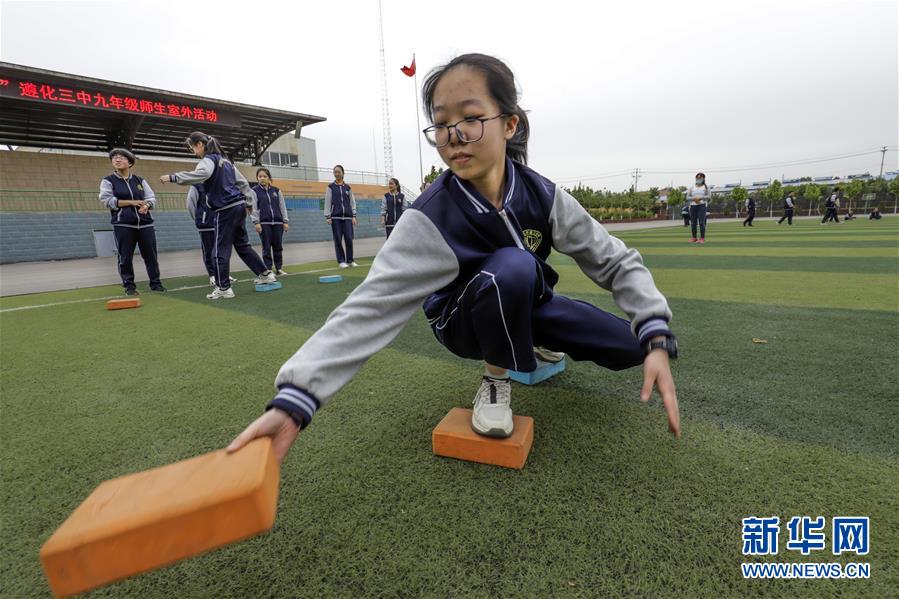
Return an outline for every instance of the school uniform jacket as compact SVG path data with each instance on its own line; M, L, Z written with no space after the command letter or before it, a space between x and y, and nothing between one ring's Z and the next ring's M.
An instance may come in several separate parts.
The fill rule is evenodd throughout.
M406 207L404 194L400 193L394 194L387 192L381 202L381 216L384 218L386 227L394 227Z
M503 209L498 211L471 186L447 170L409 208L375 258L368 276L330 316L322 327L281 367L276 379L277 395L267 406L286 410L301 427L309 424L316 410L342 388L371 356L391 342L422 303L429 320L440 316L453 289L471 279L486 258L502 247L518 247L535 255L544 283L543 293L550 293L559 277L545 261L552 249L573 257L583 272L599 286L610 291L617 305L630 317L634 334L642 341L656 335L671 335L668 324L672 314L664 297L658 290L639 253L608 233L569 193L520 163L508 160Z
M170 181L182 185L203 184L206 195L204 200L208 208L215 212L225 210L241 204L252 206L255 196L246 179L239 170L224 157L217 154L207 154L198 163L193 171L183 171L170 175Z
M155 207L156 203L155 195L146 180L131 173L127 179L114 172L101 180L99 199L101 203L111 210L111 225L136 229L154 227L154 223L151 213L140 214L137 206L118 207L118 200L142 200L149 203L151 212Z
M207 206L205 200L205 193L202 184L193 184L189 190L186 203L187 209L191 217L194 221L198 231L213 231L212 220L212 212Z
M346 220L351 219L356 217L356 202L351 187L345 183L342 185L332 182L326 187L324 210L324 215L326 219Z
M251 186L255 196L251 215L251 219L254 224L271 225L281 225L289 222L286 205L283 195L279 188L272 186L266 188L258 184Z

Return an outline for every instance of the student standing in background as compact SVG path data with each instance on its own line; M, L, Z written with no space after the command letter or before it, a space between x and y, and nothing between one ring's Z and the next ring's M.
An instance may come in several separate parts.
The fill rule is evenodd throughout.
M838 217L837 212L839 205L842 192L839 187L835 187L830 197L826 201L825 205L826 209L825 215L821 223L822 225L831 220L839 224L841 222Z
M265 167L256 170L257 184L252 187L256 197L251 217L255 230L260 236L263 245L262 258L266 268L274 270L279 276L288 274L282 269L283 261L283 234L289 229L286 204L282 193L279 188L273 186L270 171Z
M384 195L381 204L381 224L385 227L386 233L386 238L389 238L393 229L405 208L405 199L400 190L400 184L396 178L390 178L388 185L389 192Z
M695 184L687 191L687 201L689 205L691 233L691 243L695 243L704 244L705 240L707 211L710 192L706 183L704 173L700 172L695 176ZM699 237L697 237L697 225L699 228Z
M745 206L747 210L747 218L743 222L743 226L751 226L756 214L756 198L755 194L750 194L745 201Z
M205 194L202 184L195 184L190 187L187 195L186 204L187 209L194 222L200 236L202 257L210 281L210 285L215 286L214 274L215 270L212 256L214 248L214 229L211 222L210 211L206 204Z
M342 165L336 165L333 170L335 180L327 187L325 197L324 214L327 223L331 226L337 260L340 268L354 267L359 265L354 261L353 252L353 245L354 227L356 223L356 203L351 187L344 182L344 169Z
M795 192L791 191L786 197L784 201L784 212L781 218L777 222L777 224L781 224L785 219L788 221L788 225L792 225L793 216L794 212L794 208Z
M141 256L145 263L151 291L166 292L160 279L155 232L155 226L151 212L156 202L155 195L146 180L130 172L137 158L132 152L123 148L115 148L108 154L115 172L101 180L99 200L110 210L118 259L118 269L126 295L139 295L134 279L133 258L135 247L139 247Z

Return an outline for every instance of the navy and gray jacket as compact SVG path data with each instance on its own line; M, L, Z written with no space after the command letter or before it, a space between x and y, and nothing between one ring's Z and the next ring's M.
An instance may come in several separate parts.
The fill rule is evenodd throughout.
M642 341L656 335L671 335L667 324L672 315L664 296L659 292L639 253L608 233L568 192L521 164L508 159L503 208L499 211L470 185L447 170L406 211L375 258L368 276L330 316L324 325L281 367L276 379L277 395L267 406L286 410L301 427L309 424L316 410L342 388L372 355L390 343L422 304L429 319L440 316L451 291L471 278L487 257L503 247L517 247L532 253L540 263L543 282L542 294L551 293L558 276L545 261L551 249L572 256L583 272L599 286L610 291L616 304L630 317L633 334Z
M196 226L199 231L210 231L214 230L212 223L212 212L206 203L205 192L202 184L193 184L190 189L187 196L186 206L189 213L194 220Z
M255 196L251 218L253 224L274 225L280 225L289 222L286 205L283 195L279 188L273 186L265 187L259 184L256 184L251 187Z
M405 199L403 193L394 194L389 192L384 195L381 204L381 215L384 219L386 227L390 228L394 227L397 221L402 214L405 208Z
M190 185L202 183L206 194L205 202L207 207L215 212L231 208L238 205L252 205L255 197L245 177L225 158L217 154L207 154L199 162L193 171L183 171L170 175L170 181L182 185Z
M134 228L145 228L155 226L150 212L139 214L137 206L118 207L118 200L142 200L148 202L151 210L155 208L156 201L154 193L147 182L142 178L132 174L126 179L122 177L117 173L113 173L101 179L99 201L111 210L111 225L116 226Z
M325 195L324 213L325 219L353 219L356 215L356 205L354 196L351 187L345 183L339 186L335 181L328 185Z

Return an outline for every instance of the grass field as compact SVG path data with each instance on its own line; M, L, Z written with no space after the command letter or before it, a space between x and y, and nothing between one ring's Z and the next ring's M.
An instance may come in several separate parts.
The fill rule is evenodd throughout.
M672 307L682 353L675 366L684 437L671 439L658 398L643 406L638 400L641 371L609 372L588 363L570 363L565 373L535 388L515 386L513 408L536 419L535 444L525 470L513 471L433 457L430 450L430 431L451 407L469 405L481 375L479 364L455 358L434 340L420 312L388 348L376 355L301 435L284 465L277 521L272 533L92 593L93 597L265 597L384 596L897 597L899 575L899 218L824 226L805 220L790 228L763 221L751 230L735 224L711 224L706 246L691 246L683 229L655 229L619 235L640 250ZM144 297L141 309L107 313L100 298L120 292L112 287L7 298L0 300L2 395L2 525L0 597L49 596L38 560L38 548L75 507L104 480L223 447L270 399L275 372L368 271L361 267L347 272L345 284L318 285L317 274L286 276L278 293L255 294L250 283L240 283L236 300L209 304L204 287ZM742 562L870 562L868 580L743 580ZM767 559L742 557L741 519L751 515L781 517L780 553ZM831 556L829 525L833 516L871 516L871 554ZM826 516L828 547L807 557L786 549L786 520L795 515ZM557 291L614 310L610 296L587 280L567 256L552 257L562 277ZM170 288L204 283L196 278L165 281ZM289 268L292 273L329 267L331 263Z

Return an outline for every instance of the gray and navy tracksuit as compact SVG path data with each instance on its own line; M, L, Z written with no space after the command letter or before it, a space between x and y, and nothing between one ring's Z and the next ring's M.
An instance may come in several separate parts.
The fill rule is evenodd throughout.
M325 218L331 220L332 235L334 240L336 256L338 263L353 263L353 225L352 220L356 215L356 203L351 187L345 183L340 185L333 181L327 187L325 196L324 213Z
M687 201L689 205L691 232L693 238L705 239L708 201L711 196L708 186L704 184L699 186L693 185L687 193ZM697 236L697 224L701 235Z
M746 218L743 222L743 226L753 226L752 223L756 215L756 201L754 197L750 196L745 200L745 204L748 213Z
M225 158L216 154L207 154L197 165L194 171L181 171L170 176L171 181L181 185L202 184L206 195L204 202L210 213L213 231L213 263L216 286L221 289L230 288L230 259L232 246L236 249L240 257L256 275L268 271L263 262L250 245L245 226L247 208L252 205L254 195L245 177Z
M784 201L784 212L781 218L779 219L778 224L781 224L785 219L788 220L788 224L792 225L793 216L794 212L794 204L793 199L789 196L787 196Z
M566 353L574 360L588 360L614 370L640 365L644 359L641 343L656 335L671 335L668 325L672 313L637 252L609 234L569 193L522 164L508 160L502 207L499 211L470 185L447 170L428 188L398 222L392 234L376 256L368 276L330 316L324 325L283 365L276 379L277 395L268 406L286 410L301 427L309 424L316 410L342 388L372 355L392 341L421 305L437 340L457 355L520 371L533 371L537 366L532 347L539 346ZM603 288L611 291L616 304L631 318L629 322L589 304L556 294L553 289L559 276L546 262L552 248L573 258L586 275Z
M406 207L404 194L400 193L395 194L389 192L384 195L381 204L381 215L384 220L386 232L386 237L389 238L392 231L403 212Z
M137 206L118 207L118 200L142 200L148 202L151 212L155 207L155 195L146 180L131 173L127 179L122 177L117 173L112 173L101 180L99 200L110 210L118 258L118 268L124 289L135 289L133 265L134 247L139 246L141 256L145 263L151 289L162 287L158 262L154 222L150 211L141 215Z
M252 222L261 226L260 237L263 245L262 258L267 269L281 270L282 266L284 224L289 222L286 205L282 192L277 187L271 186L265 187L256 183L252 188L255 196L251 218Z
M208 276L215 277L215 267L213 259L214 245L214 229L211 224L211 212L206 203L205 192L202 184L193 184L190 189L187 196L187 209L196 226L200 236L203 260Z
M825 204L826 210L825 215L822 220L822 223L826 223L829 220L839 223L840 221L838 217L837 211L839 207L839 197L835 192L827 199Z

